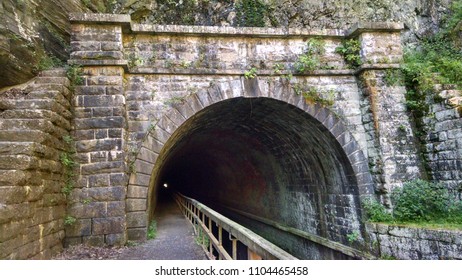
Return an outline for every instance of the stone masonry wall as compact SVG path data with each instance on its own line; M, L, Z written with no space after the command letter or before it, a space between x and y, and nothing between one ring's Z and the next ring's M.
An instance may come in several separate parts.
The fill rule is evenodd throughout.
M432 260L443 259L447 260L452 259L462 260L462 231L434 229L413 228L409 227L385 225L383 224L368 224L368 230L372 233L374 242L379 248L379 254L381 258L387 259L391 258L405 260Z
M443 184L454 194L459 196L459 199L462 199L462 135L462 91L453 89L449 86L440 86L435 87L438 93L439 102L434 102L430 107L429 114L423 118L423 129L424 134L421 137L423 144L422 151L424 155L426 162L428 174L432 180Z
M100 66L87 66L83 68L83 85L76 87L74 100L75 110L75 119L74 134L76 141L76 156L79 164L78 181L70 197L72 202L68 209L69 215L76 218L77 222L66 229L66 245L78 244L82 243L99 246L104 244L113 245L124 245L126 240L125 219L125 205L126 187L128 182L126 158L126 120L125 97L123 86L124 72L123 68L107 61L114 61L122 59L122 27L118 25L91 25L73 24L72 29L71 44L72 50L71 59L86 59L100 61Z
M68 88L69 84L65 70L54 70L43 72L24 88L14 88L0 94L0 259L49 259L54 255L62 250L65 233L64 228L64 220L66 212L66 198L62 191L65 182L64 169L60 161L61 155L68 150L68 146L63 140L63 136L68 136L71 128L71 94Z
M359 38L361 45L361 58L363 71L359 74L359 82L362 94L361 109L362 122L367 133L367 143L370 169L373 175L376 190L381 196L382 202L386 205L390 205L389 194L393 188L401 187L404 182L421 177L422 171L422 166L411 124L411 119L405 104L405 87L397 83L390 82L390 77L397 69L403 58L403 52L398 33L372 31L359 34Z
M76 118L75 123L78 158L81 165L79 184L73 195L86 203L75 203L68 212L79 220L68 236L69 243L112 244L123 242L126 232L129 239L141 240L145 238L149 216L155 206L153 186L156 160L176 124L174 119L162 118L177 104L181 104L200 91L207 91L216 85L228 87L234 92L246 91L244 73L255 68L259 85L258 96L267 97L276 94L284 95L288 103L300 92L314 90L323 100L330 100L333 104L329 109L340 118L369 162L384 161L378 172L386 175L380 186L388 190L418 175L420 171L408 119L403 106L394 106L404 100L404 88L400 86L386 86L383 82L383 75L387 69L397 68L402 56L399 33L404 27L400 24L379 23L357 25L350 31L330 29L321 30L184 26L168 26L135 24L125 15L102 15L78 14L70 16L73 29L71 62L85 66L85 84L76 90ZM308 73L295 73L295 63L306 48L306 43L312 37L324 42L326 52L320 57L321 67ZM335 50L344 38L358 38L361 42L363 67L353 71ZM166 131L161 139L151 139L148 134L159 127ZM394 130L388 133L389 128L403 126L406 131L406 138ZM370 172L364 168L356 171L364 177ZM377 89L371 94L368 85Z

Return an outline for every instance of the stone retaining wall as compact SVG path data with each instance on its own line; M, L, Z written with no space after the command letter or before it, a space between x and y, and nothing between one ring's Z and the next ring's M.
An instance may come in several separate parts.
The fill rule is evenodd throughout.
M68 150L67 144L63 141L63 137L69 134L71 127L71 110L69 84L65 70L44 71L28 85L24 88L14 88L0 95L0 259L48 259L62 250L65 233L64 228L64 221L66 213L66 198L62 191L65 180L64 169L60 161L61 154Z
M423 119L423 129L424 134L420 137L423 141L423 151L427 166L428 173L431 179L444 185L451 191L461 199L462 189L462 95L462 91L453 89L449 86L437 86L436 90L438 93L437 98L439 102L435 102L430 107L429 113Z
M408 260L410 259L415 260L462 259L462 232L453 230L432 229L414 228L402 226L397 226L381 224L368 224L368 230L372 233L375 244L379 247L379 251L381 258L388 259L392 258Z

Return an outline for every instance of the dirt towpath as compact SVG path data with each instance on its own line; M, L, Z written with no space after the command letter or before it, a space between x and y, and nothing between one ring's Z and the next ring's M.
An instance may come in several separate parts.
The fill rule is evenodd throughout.
M194 238L192 226L187 220L181 212L179 207L171 197L165 197L159 203L155 217L157 224L157 234L156 238L148 241L140 245L128 248L119 255L118 259L127 260L206 260L207 258L201 247L197 245Z

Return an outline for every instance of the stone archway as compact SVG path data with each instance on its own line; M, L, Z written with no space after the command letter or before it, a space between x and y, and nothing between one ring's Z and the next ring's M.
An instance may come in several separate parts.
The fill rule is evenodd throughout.
M366 160L358 145L341 120L328 109L315 104L307 104L305 100L284 87L267 90L255 80L244 80L221 83L187 97L183 103L175 105L151 130L145 140L135 163L135 169L141 171L131 175L128 193L139 192L144 198L135 202L145 204L145 210L128 212L127 217L128 236L132 239L144 237L148 220L155 209L157 188L165 179L176 185L190 185L177 187L179 191L210 204L219 202L225 211L232 209L259 214L262 218L288 222L291 226L340 243L346 243L345 235L354 231L363 232L359 197L372 195L373 187ZM203 188L205 181L214 184L216 188ZM127 210L138 208L127 199ZM284 247L301 247L292 243ZM303 258L317 258L314 254ZM238 193L239 197L229 194Z

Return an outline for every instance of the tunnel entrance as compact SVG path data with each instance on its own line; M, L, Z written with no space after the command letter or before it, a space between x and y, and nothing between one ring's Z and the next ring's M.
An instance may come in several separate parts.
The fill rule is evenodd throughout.
M263 225L261 220L269 220L281 225L319 236L339 243L348 244L347 235L356 232L361 236L362 228L358 186L354 172L345 151L328 129L312 116L297 107L284 102L269 98L234 98L216 103L200 111L184 123L172 136L164 147L157 163L159 172L155 179L151 205L155 205L159 194L165 192L164 183L168 185L168 190L178 192L197 200L236 220L299 258L314 259L344 258L320 245ZM258 222L248 218L242 213L247 213L262 219Z

